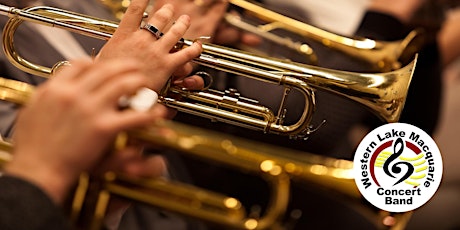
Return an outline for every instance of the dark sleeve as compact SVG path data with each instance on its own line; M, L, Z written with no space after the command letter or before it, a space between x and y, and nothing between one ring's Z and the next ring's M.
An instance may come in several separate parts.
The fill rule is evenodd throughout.
M407 29L405 25L401 23L398 19L389 15L376 12L372 11L367 11L364 16L355 34L359 36L370 38L372 39L388 41L397 40L403 38L407 33Z
M20 229L35 230L43 229L44 230L61 230L72 229L70 222L66 218L59 207L57 207L47 195L37 187L26 181L14 177L3 175L5 176L0 176L0 229L5 230L16 230Z

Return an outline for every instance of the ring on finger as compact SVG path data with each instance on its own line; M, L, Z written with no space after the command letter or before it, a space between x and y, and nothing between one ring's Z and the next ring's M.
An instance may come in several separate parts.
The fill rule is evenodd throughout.
M156 27L155 26L148 23L144 24L141 28L142 29L144 29L148 31L154 35L157 39L160 39L163 35L163 33Z

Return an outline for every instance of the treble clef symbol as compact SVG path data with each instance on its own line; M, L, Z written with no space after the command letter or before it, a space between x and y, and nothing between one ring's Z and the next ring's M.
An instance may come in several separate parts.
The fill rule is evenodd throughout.
M391 168L391 172L390 173L389 166L390 168L390 163L395 160L403 153L404 149L404 144L403 139L399 138L394 142L393 149L394 147L394 152L385 162L383 166L383 169L386 174L391 177L396 178L393 174L399 174L403 171L399 165L406 165L407 167L407 172L393 185L396 185L410 177L414 171L414 169L413 165L408 162L399 162L394 164Z

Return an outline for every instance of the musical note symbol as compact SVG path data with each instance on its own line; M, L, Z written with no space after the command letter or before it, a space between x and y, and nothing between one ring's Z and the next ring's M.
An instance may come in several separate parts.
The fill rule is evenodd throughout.
M399 165L403 165L407 166L407 170L406 172L393 186L398 184L410 177L414 171L414 166L410 163L402 161L396 163L391 166L391 172L390 169L390 165L393 161L397 160L400 155L404 152L404 143L402 139L398 138L394 143L393 147L394 153L390 156L388 158L385 162L383 166L384 173L393 178L396 178L394 174L400 174L402 173L402 169Z

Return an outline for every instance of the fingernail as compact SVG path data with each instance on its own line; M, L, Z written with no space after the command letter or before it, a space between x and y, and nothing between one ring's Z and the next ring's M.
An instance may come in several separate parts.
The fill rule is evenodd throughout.
M192 78L188 78L184 79L184 80L182 84L185 88L190 89L188 88L192 88L196 85L196 81Z
M172 83L175 85L182 84L183 82L183 80L176 80Z
M202 45L202 41L200 40L196 40L193 42L201 46Z

